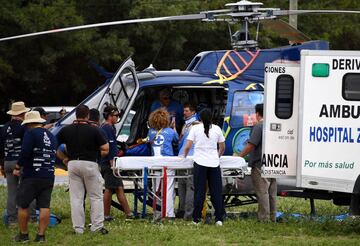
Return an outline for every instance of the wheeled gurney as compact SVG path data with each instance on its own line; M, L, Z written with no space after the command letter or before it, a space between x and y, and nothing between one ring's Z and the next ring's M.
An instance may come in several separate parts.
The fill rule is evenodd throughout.
M162 217L165 218L166 204L166 186L168 177L167 170L192 170L194 161L193 161L192 157L183 158L179 157L159 156L149 156L145 157L135 156L116 157L114 160L114 164L113 171L115 176L120 178L131 179L133 180L135 185L134 200L134 215L137 215L137 205L139 193L138 190L139 187L143 189L142 196L142 218L146 217L146 210L148 191L154 196L153 208L155 211L156 207L155 199L162 201L161 204ZM226 156L222 156L220 159L220 166L223 178L228 178L232 177L239 178L244 178L244 170L247 168L247 164L242 157ZM160 178L162 181L162 194L160 198L150 190L148 188L148 178ZM170 177L179 178L187 178L192 175L186 172L182 175L173 175Z

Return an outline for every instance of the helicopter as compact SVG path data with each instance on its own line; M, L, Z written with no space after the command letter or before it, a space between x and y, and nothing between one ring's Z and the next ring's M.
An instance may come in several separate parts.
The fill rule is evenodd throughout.
M123 115L116 127L117 135L123 135L123 126L125 122L131 122L130 131L125 144L132 145L139 139L147 136L147 121L150 111L149 105L157 99L157 92L165 87L171 90L172 98L183 104L191 100L194 104L213 109L213 121L222 127L226 141L225 156L240 152L245 145L252 127L256 123L254 106L264 101L264 64L273 62L282 63L299 63L301 50L329 50L329 44L325 41L308 41L308 37L277 18L290 15L335 13L359 14L360 11L326 10L281 10L277 8L262 8L262 3L243 0L238 2L225 4L226 9L206 11L195 14L117 21L70 27L0 38L0 42L10 41L16 39L98 27L167 21L175 21L198 20L205 22L225 22L229 24L240 23L242 27L233 33L229 27L232 50L204 51L195 56L184 71L177 70L167 71L157 71L154 67L150 66L142 71L136 71L134 63L131 58L127 59L108 80L88 97L79 104L86 104L89 108L97 108L101 113L108 104L116 105ZM280 27L282 34L289 39L290 45L272 49L258 49L259 23L266 23ZM234 202L229 201L228 206L243 204L255 201L248 186L243 190L235 190L231 185L225 187L225 193L231 195L236 194ZM76 119L74 110L56 123L52 131L55 135L63 126L70 124ZM255 39L251 38L249 25L256 25L256 32ZM279 190L294 188L295 184L291 182L285 184ZM242 195L248 195L246 201L241 201L237 198Z

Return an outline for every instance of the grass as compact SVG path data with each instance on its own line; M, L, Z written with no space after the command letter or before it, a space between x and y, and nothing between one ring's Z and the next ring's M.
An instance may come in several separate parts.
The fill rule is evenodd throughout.
M105 224L110 233L106 235L93 234L88 231L83 235L74 235L71 224L69 200L69 196L64 187L59 186L54 189L51 206L52 212L62 217L62 222L58 225L47 230L47 244L52 245L153 245L280 245L359 245L360 235L360 220L347 220L340 222L327 219L332 215L336 215L347 212L347 207L334 206L330 201L316 201L316 206L320 219L314 220L307 218L297 219L289 218L280 223L258 223L255 218L226 220L223 227L217 227L210 225L192 226L189 222L178 219L161 223L152 223L150 219L141 219L130 222L125 222L123 213L113 208L112 211L115 221ZM278 198L279 212L309 214L309 202L301 199L291 198ZM8 229L1 222L0 227L0 245L11 245L13 236L17 233L18 228ZM256 204L226 210L232 212L256 212ZM6 195L6 187L0 187L0 203L1 211L5 207ZM30 224L30 237L34 238L37 226ZM87 223L89 219L88 207L87 209ZM129 202L132 196L129 194Z

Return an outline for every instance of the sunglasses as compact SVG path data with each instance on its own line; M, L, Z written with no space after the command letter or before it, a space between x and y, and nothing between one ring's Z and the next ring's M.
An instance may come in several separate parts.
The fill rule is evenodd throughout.
M161 99L165 100L169 100L171 98L169 97L161 97Z

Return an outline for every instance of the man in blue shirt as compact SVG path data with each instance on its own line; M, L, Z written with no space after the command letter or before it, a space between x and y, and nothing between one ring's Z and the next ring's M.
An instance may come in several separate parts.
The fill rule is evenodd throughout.
M117 156L119 150L117 146L116 133L114 125L118 122L120 116L119 111L116 107L112 105L108 105L104 110L103 114L105 121L101 126L101 128L105 134L105 136L109 143L109 154L103 157L101 161L101 173L105 181L104 204L104 220L109 221L113 220L110 214L111 205L112 197L113 192L116 193L117 198L123 209L127 219L131 219L133 217L124 192L124 187L123 183L121 179L115 177L111 168L113 165L113 158Z
M38 111L31 111L25 114L25 119L21 125L27 125L28 129L24 135L20 157L12 175L19 176L22 167L22 179L19 186L16 201L18 208L18 219L20 232L15 238L15 242L25 242L29 240L28 231L29 204L36 198L37 205L40 209L40 218L38 230L35 241L40 242L45 242L45 232L49 222L50 214L50 203L54 180L54 167L56 156L56 151L57 145L55 137L49 131L42 127L45 120L41 118Z
M183 108L181 104L171 98L171 91L167 88L163 89L159 92L159 99L158 101L154 101L151 106L150 112L152 112L159 108L163 107L169 112L171 119L170 123L171 128L177 127L176 128L177 132L180 132L183 122Z
M22 140L26 129L24 125L23 127L21 124L24 118L25 113L31 109L25 107L24 102L18 101L20 102L15 102L11 105L11 109L6 113L11 116L11 120L5 124L2 130L2 134L0 148L1 155L4 156L4 166L1 166L2 172L6 176L7 186L7 204L6 206L8 218L8 222L9 226L17 225L17 218L16 199L17 189L19 182L19 177L13 175L13 171L18 161L21 152Z
M194 198L194 187L193 176L188 178L179 178L178 181L179 205L179 209L177 213L177 217L182 218L188 220L192 219ZM196 113L195 106L190 103L184 103L184 117L185 123L182 129L180 137L179 149L179 156L183 156L186 143L190 130L193 125L199 124L198 118ZM177 170L178 175L184 175L188 174L189 170ZM187 155L192 156L194 151L194 144Z

